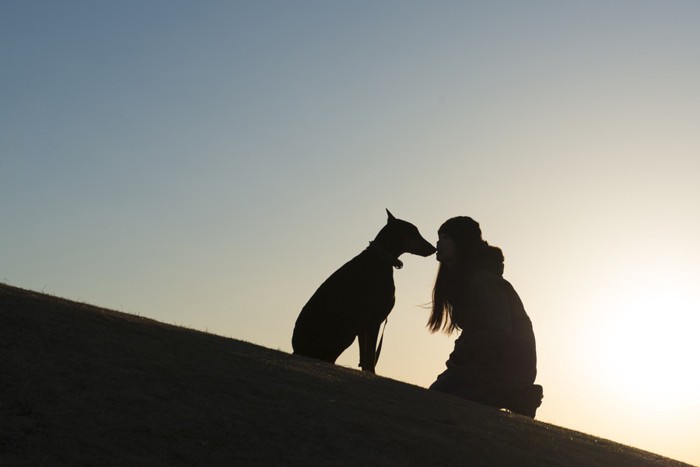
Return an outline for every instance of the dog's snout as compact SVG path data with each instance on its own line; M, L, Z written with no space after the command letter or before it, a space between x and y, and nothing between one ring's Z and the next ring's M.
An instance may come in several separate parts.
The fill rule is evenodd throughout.
M411 253L416 254L420 256L427 257L435 253L436 253L437 249L428 241L423 239L416 247Z

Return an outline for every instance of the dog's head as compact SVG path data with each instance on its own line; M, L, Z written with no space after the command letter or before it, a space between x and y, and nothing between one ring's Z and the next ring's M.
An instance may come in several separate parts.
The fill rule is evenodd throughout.
M387 222L387 226L395 235L395 237L399 243L400 251L424 257L430 256L436 252L436 248L432 244L422 237L417 227L409 222L396 218L388 209L386 210L388 217Z

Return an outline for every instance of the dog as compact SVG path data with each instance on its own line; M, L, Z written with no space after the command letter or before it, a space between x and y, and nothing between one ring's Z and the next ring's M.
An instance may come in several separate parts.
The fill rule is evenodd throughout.
M311 357L333 363L358 338L360 354L360 366L362 370L374 373L378 357L377 340L381 323L386 320L395 303L395 288L392 268L400 269L403 265L398 258L404 253L427 257L436 252L436 248L421 236L417 227L406 221L395 218L387 208L387 222L367 248L336 271L318 288L300 312L293 331L292 344L295 354Z

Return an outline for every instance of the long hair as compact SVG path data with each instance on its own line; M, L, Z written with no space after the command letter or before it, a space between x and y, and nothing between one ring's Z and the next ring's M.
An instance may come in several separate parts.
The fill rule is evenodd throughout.
M438 233L446 235L453 241L455 248L455 263L449 267L441 264L438 270L433 291L432 311L427 324L428 330L432 333L443 331L448 335L459 329L453 318L453 307L460 290L470 273L478 269L488 269L502 275L504 258L502 252L499 248L491 246L482 238L479 224L470 217L460 216L448 220L439 228Z
M455 330L459 329L452 317L453 306L448 299L448 290L455 286L455 279L454 274L449 271L442 265L440 265L438 271L433 291L432 309L427 326L429 331L433 333L443 330L447 335L451 335Z

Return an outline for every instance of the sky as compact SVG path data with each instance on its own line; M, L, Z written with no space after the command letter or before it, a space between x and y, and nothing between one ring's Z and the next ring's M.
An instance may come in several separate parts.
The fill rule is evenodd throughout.
M26 0L0 4L0 219L0 282L27 288L291 352L291 334L300 309L327 276L366 247L386 221L385 209L417 226L433 244L442 221L465 214L480 222L485 240L504 249L506 277L518 291L533 322L538 346L538 380L546 394L537 419L700 465L700 376L698 372L700 312L700 183L700 3L691 0L533 1L179 1L61 2ZM457 335L430 334L425 327L437 265L435 259L403 255L404 269L395 272L396 301L387 326L377 374L427 388L442 371ZM356 343L341 356L337 364L357 368L358 351Z

